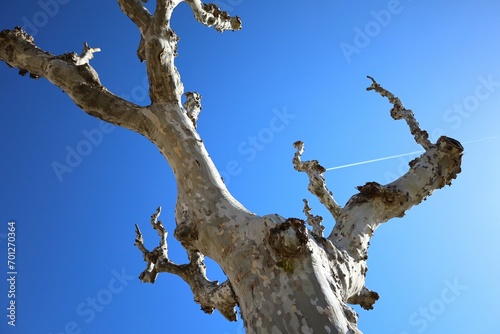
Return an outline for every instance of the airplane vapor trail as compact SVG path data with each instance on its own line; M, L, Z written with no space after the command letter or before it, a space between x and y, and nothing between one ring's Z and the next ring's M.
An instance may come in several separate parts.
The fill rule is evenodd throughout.
M413 155L425 152L424 150L418 150L420 151L416 151L395 155L373 159L349 164L326 168L326 171L336 170L355 166L377 162L396 158L401 157ZM491 140L495 139L500 138L499 134L496 136L492 136L473 140L465 142L462 144L467 144L474 143Z

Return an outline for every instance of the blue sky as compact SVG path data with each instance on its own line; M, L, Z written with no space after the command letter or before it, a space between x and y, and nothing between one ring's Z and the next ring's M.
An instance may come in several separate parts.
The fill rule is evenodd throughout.
M380 228L371 242L367 286L382 295L372 311L359 310L359 328L366 333L412 334L417 333L500 333L498 307L499 201L500 67L498 3L491 1L391 1L349 2L345 1L281 2L218 0L220 6L243 19L243 31L220 34L197 23L186 5L179 6L172 24L180 39L177 63L187 91L198 91L203 97L203 109L197 127L211 155L237 199L257 214L277 213L292 217L302 217L302 198L308 198L315 214L323 214L328 231L333 225L326 212L307 190L307 177L292 170L293 142L302 139L307 146L303 159L318 159L326 168L419 150L405 124L390 119L388 102L373 92L366 92L368 74L403 100L434 140L443 133L465 143L462 172L452 186L438 191L401 219L392 220ZM134 224L140 224L149 248L157 246L157 234L149 229L149 217L160 204L163 208L162 219L170 232L174 229L173 213L176 188L169 166L151 143L129 130L108 126L79 110L61 91L43 79L31 80L0 64L0 159L0 254L7 260L7 222L16 221L17 311L16 328L7 326L8 287L5 279L0 280L1 333L243 333L242 322L229 323L219 314L205 315L194 302L188 286L177 277L162 274L154 285L140 284L137 277L144 267L141 254L134 246ZM5 2L0 13L1 29L24 25L34 36L38 46L55 54L81 50L84 41L103 50L91 61L108 89L139 104L148 105L144 66L135 55L139 38L137 28L123 15L115 1L45 0ZM326 172L328 185L341 205L356 192L355 187L371 180L386 184L405 171L410 156ZM171 234L168 238L171 257L179 263L187 258ZM209 263L209 278L224 279L213 263ZM66 164L72 172L55 173L54 163ZM2 276L7 277L7 266L2 264Z

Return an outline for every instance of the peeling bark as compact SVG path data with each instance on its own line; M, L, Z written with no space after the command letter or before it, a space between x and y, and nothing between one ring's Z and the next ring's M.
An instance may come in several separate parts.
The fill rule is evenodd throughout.
M400 100L370 77L372 84L368 88L387 98L392 105L391 115L395 120L405 119L416 141L426 151L410 163L408 173L386 186L371 181L358 188L359 192L350 198L344 207L337 204L328 188L323 174L325 170L316 160L301 161L305 145L300 141L295 143L294 168L308 175L309 189L329 211L336 224L326 239L323 235L322 217L312 215L309 203L304 199L305 221L298 218L285 218L276 214L261 217L249 211L229 193L196 130L196 122L201 109L201 95L195 92L185 93L180 76L174 64L179 39L170 27L170 18L176 6L184 1L190 6L197 21L218 31L242 29L241 20L228 14L212 4L204 4L197 0L157 0L154 14L148 11L140 0L118 0L121 9L138 28L141 36L138 51L139 60L145 61L149 79L151 104L143 107L122 99L104 87L90 62L98 48L91 48L85 42L82 54L71 53L55 55L37 48L33 38L19 28L0 31L0 59L12 67L18 68L22 76L29 73L32 78L45 78L65 92L79 107L92 116L132 130L145 136L156 146L169 163L175 175L178 191L175 216L175 237L185 247L189 260L188 264L176 264L168 258L167 230L159 219L160 208L151 217L152 227L158 232L160 243L151 251L147 250L140 228L136 226L136 244L146 263L146 269L138 276L143 283L154 283L159 273L165 272L178 275L190 286L195 300L204 312L211 313L216 309L229 320L236 320L236 305L240 309L247 333L361 333L357 328L357 314L348 304L358 304L367 309L372 309L379 295L365 287L366 263L369 241L378 226L394 217L402 217L408 209L418 204L435 190L450 184L460 171L463 149L459 142L444 136L435 143L431 143L426 132L420 128L411 110L405 108ZM218 263L227 276L227 281L220 284L207 278L204 256L208 256ZM184 104L180 101L183 94L186 98Z

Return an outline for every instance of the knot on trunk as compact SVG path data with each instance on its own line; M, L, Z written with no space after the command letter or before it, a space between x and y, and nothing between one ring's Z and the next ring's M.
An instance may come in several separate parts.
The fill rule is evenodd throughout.
M399 201L401 205L408 200L408 194L396 189L389 186L383 186L376 182L367 182L365 185L356 187L360 193L356 197L356 203L364 203L372 200L379 197L383 204L388 204L393 203Z
M283 258L295 257L303 252L307 249L308 235L306 226L303 220L295 218L289 218L284 222L271 229L269 236L269 243L278 254Z
M186 211L184 211L180 219L177 219L176 227L174 231L174 236L186 249L190 249L192 244L198 239L198 231L195 223L191 219Z
M191 120L193 124L193 125L196 129L198 116L202 109L201 103L201 99L202 97L199 93L195 92L187 92L183 95L185 95L186 99L185 103L183 105L186 110L188 116Z

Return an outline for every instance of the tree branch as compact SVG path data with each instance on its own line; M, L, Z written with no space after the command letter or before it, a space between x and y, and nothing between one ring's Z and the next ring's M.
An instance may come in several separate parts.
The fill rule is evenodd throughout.
M143 236L138 226L136 224L136 235L135 244L143 254L144 260L147 264L145 270L140 274L139 279L143 282L148 283L155 283L158 273L162 272L166 272L174 274L182 278L190 287L193 293L195 301L200 304L203 311L210 314L216 309L227 319L231 321L237 321L236 307L237 303L235 296L229 281L220 284L216 281L209 281L206 276L206 266L204 262L204 255L197 251L188 251L190 263L182 265L178 265L168 259L168 248L166 239L168 234L162 222L158 220L161 210L159 207L156 212L151 216L151 224L160 237L160 244L152 251L148 251L144 244Z
M79 66L87 64L89 64L89 61L95 56L93 55L95 52L99 52L102 50L99 48L93 48L89 47L87 43L85 41L83 45L83 50L79 57L80 58L76 61L76 65Z
M117 0L122 11L136 24L140 31L141 37L138 49L137 54L142 63L145 59L145 53L144 38L146 29L148 28L152 20L152 15L145 6L141 4L147 2L147 0Z
M312 210L309 205L308 201L304 198L304 207L303 211L305 214L307 218L306 222L313 228L312 232L315 236L319 237L323 237L323 230L326 228L321 224L323 220L322 216L313 215L310 213Z
M394 105L390 112L394 120L404 119L410 128L411 133L414 137L416 142L421 145L425 150L429 149L432 145L428 137L428 133L420 129L419 125L414 116L413 112L410 110L405 108L399 98L395 97L393 94L382 87L371 77L367 76L372 82L371 86L367 88L367 91L374 90L384 97L387 97L390 103Z
M293 144L297 150L292 161L295 170L302 172L306 172L309 178L308 190L315 195L316 195L319 200L330 212L336 221L340 215L342 210L341 206L337 204L333 197L332 193L326 186L326 182L323 175L326 170L321 166L317 160L313 160L304 162L301 161L301 156L304 150L304 142L298 141Z
M214 4L204 4L199 0L185 0L193 10L195 18L201 23L208 27L213 26L216 31L222 32L228 30L236 31L242 29L242 24L241 20L238 16L232 17L226 12L221 10Z
M139 52L141 59L145 59L149 82L149 92L152 103L149 109L152 113L151 120L155 126L154 131L148 138L155 144L171 166L177 181L178 193L176 209L176 220L177 226L175 235L180 237L186 232L191 241L181 238L183 243L196 242L198 246L187 247L191 249L198 249L205 253L210 254L206 247L212 244L212 239L205 243L198 239L203 233L200 226L208 227L212 224L218 225L222 210L226 215L230 211L234 214L253 215L232 197L208 154L200 137L196 130L196 117L201 107L199 94L186 94L186 110L181 103L181 99L184 89L181 79L174 62L177 51L178 38L170 27L170 20L173 10L182 0L162 0L156 2L156 10L148 25L142 32L142 39ZM184 220L185 215L190 219Z
M142 3L148 2L143 0L117 0L122 11L136 24L140 31L142 36L149 25L151 21L152 15L148 10Z
M231 286L228 282L221 284L209 281L205 274L204 256L199 250L218 258L222 244L213 238L207 231L226 222L225 217L231 217L239 221L255 216L234 199L228 191L207 152L188 115L180 103L180 94L183 88L173 62L174 50L176 39L170 29L166 27L161 30L160 37L148 29L145 44L147 48L148 70L152 84L153 106L141 107L112 94L101 84L97 72L89 65L90 55L97 50L85 47L81 57L74 52L57 56L36 47L33 39L20 28L0 32L0 58L10 66L20 69L21 73L30 73L30 77L44 77L67 93L74 102L88 114L114 124L128 128L144 135L153 142L168 161L174 171L178 187L178 213L186 212L197 238L189 247L190 262L185 265L178 265L168 260L166 241L151 253L145 248L140 231L137 227L137 244L148 264L147 269L141 275L141 279L146 282L153 282L159 272L166 271L179 274L191 286L196 300L202 307L205 312L212 312L216 307L227 319L236 320L235 308L236 302ZM159 225L155 228L166 237ZM172 82L173 76L178 82Z
M443 136L439 138L436 144L431 144L427 137L427 132L421 130L411 110L405 109L400 100L379 85L370 77L373 83L368 90L374 90L387 97L394 106L390 112L394 119L404 118L408 123L416 141L427 150L421 156L411 161L409 171L398 179L384 186L374 182L369 182L362 186L358 187L359 193L351 197L344 208L329 238L337 247L347 250L355 259L362 260L367 258L367 251L370 239L378 226L392 218L404 216L406 211L423 200L435 190L450 184L461 170L461 159L463 152L463 147L457 140Z
M100 82L97 72L88 63L94 52L98 51L98 48L91 48L85 43L84 49L80 57L75 53L69 53L58 56L53 55L35 46L33 37L29 35L17 26L14 30L3 30L0 34L0 60L4 61L10 66L20 69L20 75L29 72L31 77L43 77L67 93L76 104L88 114L116 125L122 126L147 136L151 129L151 124L147 116L148 110L121 98L108 91Z
M143 37L144 39L145 57L150 86L150 97L153 103L165 103L180 104L181 99L184 89L179 73L175 65L174 60L177 55L177 44L179 39L170 26L170 19L174 8L173 1L162 0L157 2L156 10L153 18L153 22Z
M170 22L170 17L173 9L177 5L171 0L156 0L156 8L153 17L154 31L158 32L162 29L169 26Z
M373 306L375 302L379 299L379 294L366 288L367 287L363 287L363 288L357 295L353 296L352 296L348 299L348 303L353 304L357 304L359 305L366 310L370 310L373 309Z

